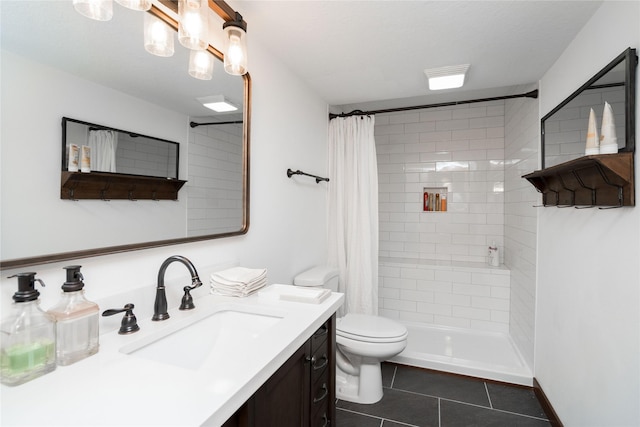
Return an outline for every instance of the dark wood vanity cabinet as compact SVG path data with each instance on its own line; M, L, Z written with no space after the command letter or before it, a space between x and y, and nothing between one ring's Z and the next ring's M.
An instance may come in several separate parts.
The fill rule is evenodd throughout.
M326 321L267 381L223 426L231 427L318 427L335 425L335 353L335 314Z

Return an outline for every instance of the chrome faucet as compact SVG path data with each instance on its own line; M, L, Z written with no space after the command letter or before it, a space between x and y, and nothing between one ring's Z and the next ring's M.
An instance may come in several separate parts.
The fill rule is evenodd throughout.
M190 272L192 282L190 286L186 286L182 289L185 291L179 310L189 310L195 308L190 291L202 285L202 283L194 266L189 259L182 256L171 256L164 261L161 266L158 275L155 303L154 304L154 314L151 320L158 321L167 319L170 317L167 311L167 302L164 283L164 277L167 267L172 263L176 261L182 263Z

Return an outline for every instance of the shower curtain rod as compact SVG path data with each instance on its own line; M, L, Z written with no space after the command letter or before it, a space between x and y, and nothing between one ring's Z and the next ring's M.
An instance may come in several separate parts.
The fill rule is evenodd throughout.
M414 110L457 105L472 103L484 102L509 99L525 97L534 99L538 97L538 89L529 92L520 94L486 98L467 100L459 101L455 101L440 103L406 107L401 107L388 109L374 110L370 111L354 110L348 113L335 114L331 113L329 115L329 120L339 117L347 117L355 115L367 115Z
M190 122L190 127L193 128L200 126L216 125L235 124L241 124L244 122L242 121L228 121L224 122L218 122L200 123Z

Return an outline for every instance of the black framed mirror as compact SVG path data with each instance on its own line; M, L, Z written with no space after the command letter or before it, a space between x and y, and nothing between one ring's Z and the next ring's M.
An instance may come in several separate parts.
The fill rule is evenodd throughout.
M62 171L78 172L78 161L71 161L75 165L70 165L70 159L74 159L84 145L90 148L90 171L156 177L170 179L179 179L179 143L98 124L62 117Z
M635 152L635 98L637 59L636 49L628 48L556 107L541 119L541 155L542 169L564 163L584 156L586 137L590 112L593 108L598 126L602 123L603 112L605 101L612 106L619 152Z

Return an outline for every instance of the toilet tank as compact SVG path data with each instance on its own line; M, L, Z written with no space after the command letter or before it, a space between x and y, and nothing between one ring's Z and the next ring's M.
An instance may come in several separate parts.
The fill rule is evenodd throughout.
M338 292L339 274L335 268L327 266L317 266L298 274L294 279L294 285L298 286L315 287L321 287L329 289L333 292Z

